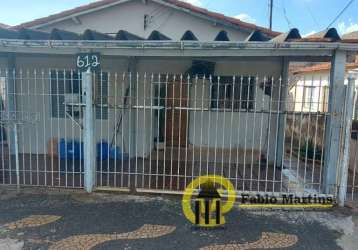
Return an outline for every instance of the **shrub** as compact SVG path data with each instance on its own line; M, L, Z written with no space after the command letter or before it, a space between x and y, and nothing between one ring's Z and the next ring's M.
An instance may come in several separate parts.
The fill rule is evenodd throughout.
M322 156L322 151L321 147L318 146L320 145L315 145L313 141L311 140L305 140L305 141L303 144L300 149L300 156L304 158L307 157L308 159L315 160L321 160ZM307 151L307 156L306 154Z

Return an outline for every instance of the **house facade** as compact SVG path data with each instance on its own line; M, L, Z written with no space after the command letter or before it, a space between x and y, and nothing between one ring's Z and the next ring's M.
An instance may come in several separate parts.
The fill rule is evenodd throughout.
M94 146L93 158L96 186L149 190L157 192L181 192L195 177L212 174L223 176L231 180L238 192L286 192L315 187L319 193L331 193L336 186L337 162L337 145L329 138L321 143L331 153L320 159L320 165L308 165L308 154L299 155L298 149L306 142L300 137L287 143L291 136L285 133L288 118L294 115L287 107L289 64L295 60L332 61L331 71L337 73L330 91L333 96L341 91L339 83L345 80L341 73L348 55L358 50L354 42L345 43L333 28L310 38L301 38L297 28L283 34L175 0L104 0L16 26L9 29L0 29L0 74L3 108L1 121L6 132L6 142L0 148L2 152L0 182L7 184L72 187L88 187L84 180L92 172L83 167L84 160L82 142ZM83 115L93 106L93 136L85 133L88 115ZM342 121L340 117L331 117L328 111L326 120L336 125ZM331 133L341 136L336 126L326 128ZM82 66L92 64L91 71L86 73ZM93 99L87 98L88 88L93 90ZM334 104L331 109L339 110L341 106ZM324 176L325 185L319 176ZM308 168L313 171L299 171ZM305 179L302 187L300 179Z
M179 42L189 29L199 41L212 41L219 40L244 41L256 27L252 25L247 27L231 23L227 20L222 22L222 17L216 18L209 15L198 14L193 10L178 6L168 1L141 1L113 1L107 4L85 6L59 17L51 17L21 25L15 28L27 28L48 33L56 29L81 34L91 29L92 33L99 32L108 39L115 36L119 30L124 30L146 40L154 32L162 33L168 39ZM201 79L195 81L193 74L188 92L190 92L189 107L198 106L208 110L203 117L194 116L193 112L189 112L187 134L189 144L196 146L204 145L213 149L216 143L224 148L229 148L230 136L232 140L232 148L243 148L245 143L248 148L260 149L259 144L254 144L255 139L250 136L244 141L245 134L225 133L216 140L211 138L217 131L231 131L231 117L222 112L210 111L211 100L210 93L217 80L210 80L208 75L205 80ZM173 58L150 57L135 59L135 67L131 69L133 85L137 84L138 106L148 106L143 101L152 102L154 90L147 86L144 91L143 76L147 73L147 82L165 81L166 75L177 75L177 82L182 74L184 78L183 82L187 81L187 73L196 58L187 58L183 59ZM211 72L212 76L230 76L237 75L237 82L242 77L255 79L257 74L257 68L266 69L260 72L260 79L266 76L278 78L281 73L282 63L280 59L258 60L229 60L216 58L207 62L215 64L215 69ZM64 56L52 55L40 56L16 55L16 69L32 72L37 69L44 69L47 75L53 69L64 71L69 79L72 70L76 69L76 61L73 56ZM157 117L152 117L155 112L139 110L133 110L131 115L140 117L135 132L137 140L131 143L138 145L136 151L131 151L131 156L148 156L155 146L158 131ZM122 95L121 88L114 84L115 73L121 76L129 70L130 58L122 57L106 56L101 58L101 69L105 74L109 74L108 85L103 91L108 93L108 104L120 103ZM50 101L51 89L45 89L45 93L49 94L45 104L46 109L42 111L43 119L48 121L53 120L60 123L61 128L72 126L73 121L64 115L64 106L57 101ZM106 111L105 119L96 118L96 141L108 140L107 131L103 132L105 128L110 128L112 133L116 125L115 120L115 109L110 109ZM247 118L249 125L253 122L252 114L242 114L239 122L237 111L233 116L233 124L239 124L243 129ZM40 152L46 153L48 143L52 138L49 130L46 138L41 138ZM33 106L43 105L43 100L31 100L29 106L26 99L24 108L32 109ZM220 121L218 127L214 126L208 128L210 115L213 123L215 118ZM263 93L259 87L253 96L261 101ZM194 134L194 130L201 130L211 136L202 138L199 133ZM21 149L26 153L31 153L28 145ZM263 29L269 37L276 33ZM109 95L117 90L117 100ZM30 145L26 142L20 138L20 144ZM226 79L226 84L232 84L232 79ZM128 128L124 128L124 134L129 134ZM32 147L31 154L39 149ZM60 85L65 82L60 75ZM56 75L52 74L52 80L56 81ZM134 79L137 72L141 78ZM40 94L44 90L38 89L36 93ZM203 96L203 106L199 103ZM148 128L153 122L152 131ZM147 143L142 144L144 136ZM179 86L174 92L180 92ZM49 83L45 88L51 88ZM62 110L56 113L56 108ZM255 134L260 135L259 129ZM78 133L75 138L80 139ZM2 68L7 68L5 63ZM263 133L268 133L265 128ZM151 80L151 74L155 75ZM195 88L197 93L194 97ZM130 118L126 116L125 121ZM40 128L46 130L51 128ZM123 143L128 145L129 141Z

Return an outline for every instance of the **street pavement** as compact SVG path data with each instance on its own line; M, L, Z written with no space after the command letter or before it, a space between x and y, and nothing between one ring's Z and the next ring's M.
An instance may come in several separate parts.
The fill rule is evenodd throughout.
M52 192L26 191L19 194L13 191L0 189L0 250L13 249L48 249L52 250L91 249L101 250L108 249L219 249L316 249L349 249L357 245L352 244L350 235L354 229L353 217L348 210L316 211L249 211L236 208L225 216L227 222L224 227L216 229L200 229L193 226L182 214L180 197L154 196L137 196L118 193L97 193L89 195L79 192L50 191Z

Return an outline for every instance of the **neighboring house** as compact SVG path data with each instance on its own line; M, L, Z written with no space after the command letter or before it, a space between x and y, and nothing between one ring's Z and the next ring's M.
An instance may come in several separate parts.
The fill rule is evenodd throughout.
M299 121L294 129L298 135L300 133L313 139L312 131L315 131L316 127L323 132L324 130L326 120L325 115L328 111L329 86L331 65L330 63L316 63L308 66L300 64L300 65L291 69L291 79L289 83L289 110L294 111ZM348 174L353 176L353 172L357 168L356 163L356 155L358 151L357 136L358 102L357 103L358 78L355 83L355 89L356 89L354 102L352 136L351 145L351 151L349 165L350 173ZM346 65L346 73L358 72L358 56L353 55L348 58L348 62ZM358 40L358 32L352 32L341 37L347 42ZM316 141L320 141L323 142L323 138L315 138ZM307 128L311 128L311 133L307 132ZM349 84L347 78L345 81L345 85ZM314 119L317 117L321 117L318 119Z
M0 24L0 28L5 29L10 27L11 26L1 23Z
M310 113L315 114L322 114L328 112L329 81L330 75L330 64L318 64L313 66L303 67L294 71L293 74L294 83L290 87L290 95L292 106L291 106L298 115L299 119L303 120L303 122L296 123L296 130L301 131L304 135L308 134L306 129L302 129L302 127L306 128L307 123L311 128L311 134L317 126L320 130L324 130L325 122L324 116L320 116L324 119L316 120L312 114L310 119ZM349 161L349 173L350 179L353 179L357 168L358 139L358 104L357 100L358 80L355 81L355 94L353 116L352 133L350 147L351 147ZM351 72L358 71L358 56L352 62L346 64L346 73ZM306 115L300 116L301 112L306 112ZM344 84L348 85L348 80L346 80Z
M291 104L289 108L299 112L327 112L328 106L328 90L331 66L331 63L318 63L309 65L298 64L300 65L291 68L291 77L289 85L289 92L291 100ZM346 72L353 72L358 70L358 56L351 55L347 60ZM358 32L352 32L342 36L346 43L358 40ZM356 85L358 88L358 79ZM353 117L357 117L356 113ZM358 112L356 108L356 112Z
M309 66L304 66L299 68L295 68L291 73L292 75L289 86L289 91L291 100L291 104L290 108L297 112L327 112L328 106L328 97L329 93L328 90L330 74L330 70L331 68L330 63L322 63ZM358 70L358 58L356 58L354 62L346 63L346 72L354 71ZM358 82L357 80L356 86L358 86ZM346 82L347 85L347 79Z

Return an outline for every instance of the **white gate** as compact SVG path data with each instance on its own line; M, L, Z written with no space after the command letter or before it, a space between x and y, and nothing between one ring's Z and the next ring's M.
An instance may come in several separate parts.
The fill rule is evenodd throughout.
M224 176L232 182L238 192L303 193L323 193L323 177L326 124L331 115L327 110L329 86L328 79L289 79L258 75L196 76L165 74L100 72L92 74L94 114L94 156L97 188L115 188L141 191L181 193L188 184L196 177L209 174ZM83 94L82 75L74 70L14 71L0 70L2 114L14 112L33 113L39 118L29 123L21 123L16 131L8 126L5 119L1 119L1 139L0 184L10 184L82 188L84 183L84 164L83 135L85 102Z

